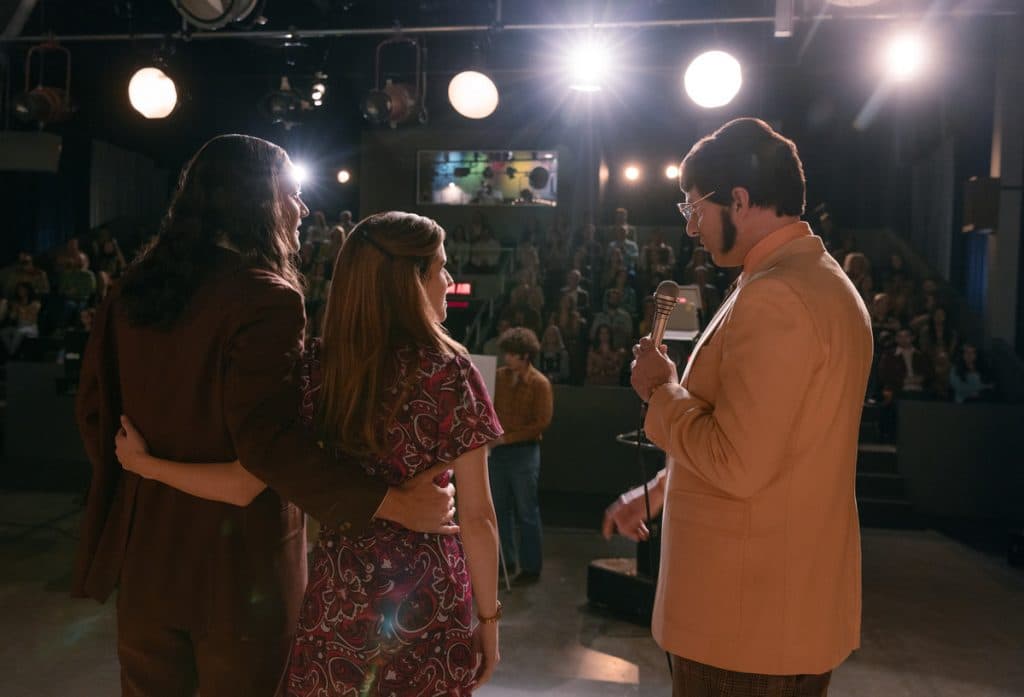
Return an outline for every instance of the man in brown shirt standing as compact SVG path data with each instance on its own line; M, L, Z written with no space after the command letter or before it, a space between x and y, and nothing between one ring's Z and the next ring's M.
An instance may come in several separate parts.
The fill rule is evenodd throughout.
M337 460L316 444L299 419L303 393L297 363L303 348L304 317L301 287L291 259L298 250L298 225L307 212L289 159L281 148L256 138L234 135L211 139L188 164L157 239L128 270L98 310L84 358L77 407L78 426L93 470L72 583L72 595L105 601L117 587L118 652L123 696L180 697L197 693L219 697L270 697L275 691L295 629L306 581L303 509L324 524L354 535L369 526L373 517L389 519L415 531L451 533L451 493L426 480L398 490L368 476L354 459ZM192 494L123 470L116 459L114 440L126 413L145 436L154 455L191 464L194 482L208 485L217 464L234 460L269 487L234 505L215 495Z
M489 463L490 484L498 521L502 552L507 563L511 565L518 561L517 584L535 583L539 578L542 565L542 539L538 492L540 464L540 441L544 430L551 424L553 406L552 388L548 379L532 365L541 347L535 332L523 327L513 327L502 334L499 340L499 349L504 358L504 366L497 370L494 406L505 432L504 436L493 442Z

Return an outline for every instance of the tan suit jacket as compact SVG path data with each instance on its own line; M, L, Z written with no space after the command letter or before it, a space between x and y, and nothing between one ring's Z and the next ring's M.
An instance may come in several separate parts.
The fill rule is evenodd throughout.
M861 562L855 479L859 424L873 348L869 316L859 295L818 238L806 234L779 247L754 269L745 269L742 282L704 332L678 385L660 387L652 397L645 427L650 438L668 453L661 561L652 629L656 641L669 653L728 670L779 675L823 673L835 667L859 646L861 603Z

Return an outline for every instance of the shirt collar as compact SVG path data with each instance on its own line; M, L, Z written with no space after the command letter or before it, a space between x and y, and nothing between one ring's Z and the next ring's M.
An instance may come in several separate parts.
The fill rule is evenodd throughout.
M804 221L797 222L778 228L764 237L748 251L743 263L741 277L745 279L758 270L771 255L785 245L795 240L813 235L810 226Z

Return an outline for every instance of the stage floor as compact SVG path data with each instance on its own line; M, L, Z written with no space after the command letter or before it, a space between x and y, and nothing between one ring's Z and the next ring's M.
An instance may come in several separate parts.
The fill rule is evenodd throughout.
M830 697L1007 697L1024 695L1024 572L1007 567L1003 559L977 551L935 532L866 530L864 534L864 601L863 648L835 672ZM69 695L114 695L119 691L112 602L104 606L66 596L79 511L73 495L0 491L0 665L0 693L5 697L65 697ZM631 556L633 545L622 540L606 544L595 531L551 526L546 530L544 575L538 584L501 592L506 614L502 624L502 660L493 682L477 693L483 697L554 695L562 697L620 695L666 696L671 693L665 658L649 636L648 629L586 606L586 568L592 558ZM550 520L566 520L565 512L547 511Z

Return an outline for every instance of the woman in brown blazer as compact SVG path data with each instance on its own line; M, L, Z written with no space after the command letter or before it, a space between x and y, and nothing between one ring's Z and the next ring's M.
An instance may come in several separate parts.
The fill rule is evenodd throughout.
M104 601L118 587L118 647L124 695L266 695L273 694L285 661L306 581L303 508L326 526L351 531L365 530L375 516L419 531L452 533L452 489L435 486L430 471L395 489L365 475L355 460L339 461L316 446L299 421L300 390L297 372L305 321L300 281L294 265L300 219L307 214L286 152L268 141L232 134L210 140L186 166L157 240L145 249L99 309L83 363L76 418L94 470L73 578L72 595ZM202 498L122 470L113 450L122 414L129 414L158 456L189 463L239 461L262 485L250 488L237 505ZM207 483L216 471L195 478Z

